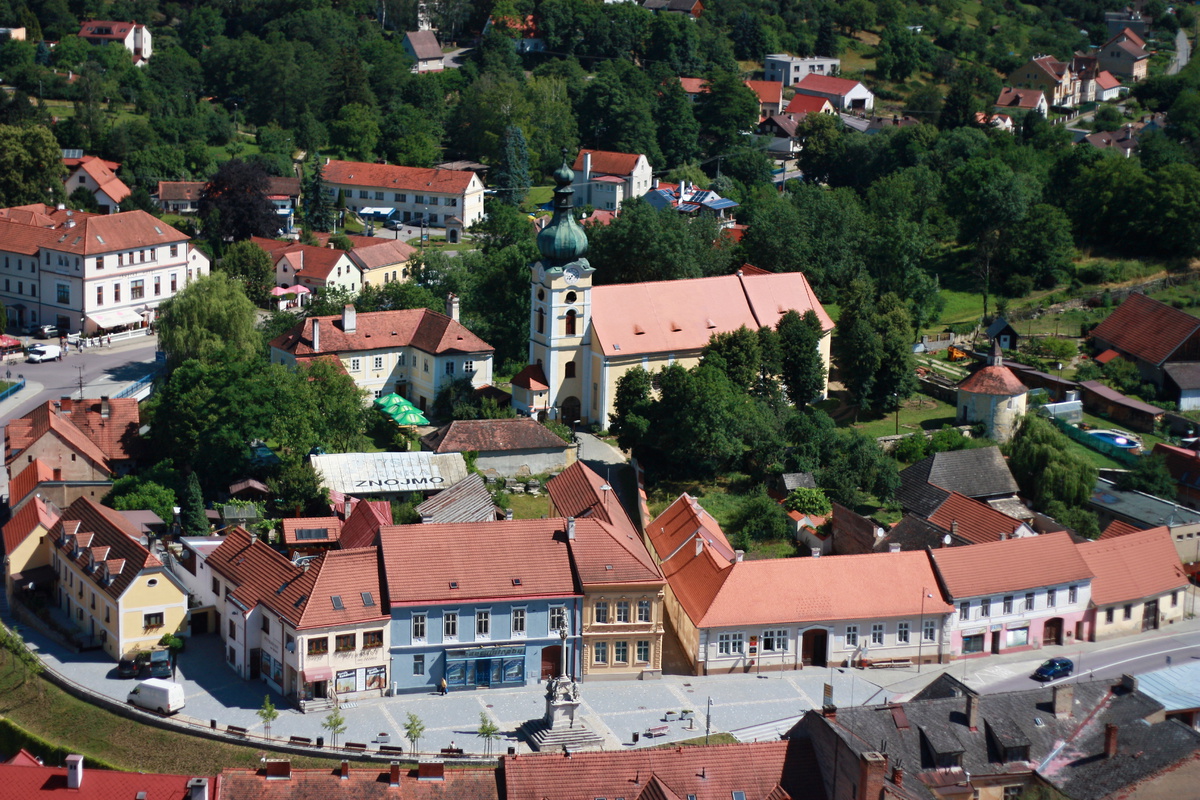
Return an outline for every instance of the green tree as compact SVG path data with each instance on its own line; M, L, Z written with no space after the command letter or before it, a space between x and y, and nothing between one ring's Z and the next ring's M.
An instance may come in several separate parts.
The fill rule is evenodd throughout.
M662 88L657 107L658 131L657 135L665 166L671 168L696 160L700 153L699 139L700 127L695 117L694 106L685 93L681 83L676 80L668 80Z
M1084 508L1090 497L1096 483L1097 471L1095 467L1069 449L1069 440L1046 420L1035 415L1028 415L1023 418L1013 439L1005 447L1010 469L1024 496L1032 499L1036 507L1043 510L1056 501L1069 508Z
M820 321L815 312L810 309L802 316L794 310L789 311L781 317L776 329L779 336L782 365L781 376L791 402L798 406L803 406L822 396L824 391L826 374L824 361L820 349L820 342L824 332Z
M795 138L801 149L797 159L797 165L802 171L807 181L827 183L835 166L842 159L843 145L843 135L841 121L836 115L824 114L808 114L796 127Z
M369 161L374 159L381 134L378 114L372 107L358 103L351 103L341 107L335 121L330 124L330 133L331 143L343 158L358 161Z
M410 741L412 755L416 756L418 749L420 740L426 728L422 720L413 712L407 712L404 728L406 737Z
M322 721L321 726L330 733L331 745L336 747L338 741L338 737L345 733L347 726L345 718L341 712L339 707L335 705Z
M738 330L713 334L701 354L702 361L722 370L733 385L747 392L757 385L762 368L762 349L758 334L742 325Z
M888 27L882 35L877 54L876 67L879 74L887 80L895 82L904 82L915 72L919 70L923 61L921 43L916 34L904 27L894 25Z
M760 108L757 97L743 82L739 74L729 72L717 72L707 81L707 91L701 94L696 106L696 118L700 126L701 135L710 141L709 152L713 154L722 154L742 142L745 131L753 131L758 121Z
M99 204L94 194L85 186L80 186L73 191L68 197L67 202L68 207L75 210L92 213L99 213L100 209Z
M270 738L272 725L279 716L279 712L271 701L269 695L265 695L263 703L256 713L263 723L266 737Z
M855 429L838 432L825 463L816 473L817 482L832 500L850 508L861 505L866 499L865 495L873 496L879 503L886 503L893 497L900 484L899 474L896 461L884 453L876 440Z
M329 492L323 485L309 461L294 454L287 454L283 459L283 463L276 477L268 479L267 484L275 499L276 510L281 514L294 517L319 515L328 512L329 502Z
M181 502L180 521L184 532L189 536L205 536L209 534L210 528L205 512L204 502L198 478L194 471L187 476L185 490Z
M198 205L198 214L204 222L205 236L219 248L226 240L239 241L255 236L272 237L280 227L275 207L268 198L269 176L261 165L234 158L224 163L202 190Z
M614 410L610 418L609 431L616 436L618 445L623 450L632 450L640 445L648 433L653 412L653 382L650 373L638 365L628 370L618 379L614 399Z
M303 204L302 208L304 225L311 230L326 232L334 228L335 215L325 188L323 172L323 162L319 156L314 156L309 167L309 174L303 194L302 199Z
M743 499L738 505L731 519L730 526L733 537L740 549L747 549L751 542L786 541L789 537L791 526L789 518L784 508L759 487L756 491Z
M484 739L485 756L490 756L494 742L500 737L500 731L499 727L486 712L480 712L480 723L477 733L478 738Z
M531 184L529 172L529 156L527 143L521 128L515 125L510 125L505 130L501 142L501 160L494 176L494 185L501 200L511 205L519 205L524 201Z
M233 278L241 282L246 296L252 303L264 307L271 297L270 290L275 286L275 268L268 253L252 241L247 240L233 243L228 249L219 263L220 269Z
M160 347L165 351L172 369L188 359L199 359L235 357L248 358L258 353L262 343L261 336L255 328L256 314L254 305L247 297L240 283L221 272L214 272L189 284L180 292L160 305L158 331Z
M22 126L0 125L0 208L39 203L53 204L66 201L62 182L66 176L59 145L48 128L41 126Z
M869 283L855 280L847 290L843 304L843 312L838 324L832 344L832 353L839 367L843 382L858 408L869 409L877 392L877 374L881 367L883 356L883 341L877 329L874 292Z
M785 501L784 505L788 510L807 515L820 516L827 516L832 513L832 506L824 491L819 488L798 487L790 492Z
M1138 491L1173 501L1177 492L1177 485L1175 480L1167 466L1166 459L1160 455L1150 455L1139 458L1132 468L1119 476L1116 482L1117 489L1128 491Z
M102 502L117 510L151 510L161 519L170 524L174 518L173 509L177 502L176 495L172 489L150 480L145 480L137 476L127 475L114 480L112 487Z

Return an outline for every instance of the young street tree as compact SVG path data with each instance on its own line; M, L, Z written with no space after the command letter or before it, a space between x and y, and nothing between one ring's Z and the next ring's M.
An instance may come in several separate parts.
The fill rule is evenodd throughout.
M480 712L480 725L477 732L477 736L484 740L485 755L490 756L491 754L494 741L498 739L500 735L500 730L498 725L489 716L486 712Z
M271 727L273 723L279 716L279 712L271 701L269 695L265 695L261 708L257 710L256 714L263 723L266 737L270 738L271 734Z
M419 742L426 728L422 720L412 712L407 712L406 719L404 725L405 736L409 740L411 747L411 752L414 756L418 753Z
M326 716L320 725L329 732L332 746L336 746L339 736L343 734L347 729L346 721L339 707L335 706Z

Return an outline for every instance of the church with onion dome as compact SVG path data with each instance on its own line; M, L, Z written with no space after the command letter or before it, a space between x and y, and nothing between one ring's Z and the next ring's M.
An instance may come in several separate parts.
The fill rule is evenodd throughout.
M586 233L572 214L574 172L564 163L553 175L555 182L553 219L537 236L540 259L531 264L531 309L528 364L513 380L513 407L521 413L541 419L554 419L567 423L608 427L618 381L630 368L641 367L652 373L675 363L689 368L700 362L700 353L713 335L746 328L774 327L787 311L815 311L822 324L823 335L818 346L828 373L832 322L802 272L773 273L746 265L735 274L693 279L593 286L594 268L587 259L588 243Z

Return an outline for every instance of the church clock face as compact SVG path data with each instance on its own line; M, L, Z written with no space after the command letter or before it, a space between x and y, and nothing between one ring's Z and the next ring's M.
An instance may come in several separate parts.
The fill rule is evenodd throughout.
M569 267L564 272L564 280L569 284L574 284L578 282L581 276L581 273L579 269L575 267Z

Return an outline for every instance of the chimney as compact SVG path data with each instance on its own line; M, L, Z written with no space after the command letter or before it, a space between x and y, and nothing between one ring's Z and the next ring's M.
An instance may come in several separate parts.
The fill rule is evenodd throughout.
M1118 747L1118 726L1112 723L1108 723L1105 728L1104 749L1104 754L1105 758L1112 758L1117 755Z
M291 773L291 762L287 759L266 759L265 764L266 776L267 780L286 780L290 779Z
M423 781L444 781L444 763L440 761L421 761L418 766L418 780Z
M652 180L652 188L656 191L659 187L660 180L655 176Z
M583 177L585 181L591 181L592 163L592 154L589 152L585 152L583 158Z
M1000 531L999 534L999 539L1000 541L1004 541L1006 540L1008 535L1006 531Z
M953 520L951 526L951 537L957 537L958 533L959 524L957 520Z
M72 411L73 403L72 396L61 396L59 402L59 408L62 413L68 414Z
M106 419L110 417L111 411L110 399L107 395L100 398L100 414L102 419Z
M512 508L505 508L504 511L504 517L505 521L512 521L514 512Z
M320 344L320 320L314 318L312 326L312 347L314 352L318 353L321 351Z
M80 790L83 774L83 755L73 754L67 756L66 760L67 772L67 785L69 789Z
M889 553L897 553L901 552L901 543L889 543Z
M1072 717L1074 698L1074 684L1061 684L1053 687L1053 707L1055 717L1060 719Z
M896 787L902 787L903 785L904 772L899 766L893 767L892 781Z
M457 322L460 318L460 305L458 296L452 292L447 295L445 306L445 312L448 317Z
M969 690L966 694L966 713L968 726L970 731L974 732L978 730L979 722L979 695Z
M836 721L837 713L837 705L829 704L823 706L821 712L823 717L832 721Z
M1122 674L1119 686L1121 690L1127 693L1136 692L1138 689L1138 678L1131 674Z
M346 304L343 309L342 321L343 323L343 331L348 334L356 332L356 308L351 304Z
M187 800L209 800L208 782L208 778L191 778L187 784Z
M567 536L568 540L575 540L575 519L572 517L567 517Z
M860 754L860 778L858 788L858 794L856 800L876 800L882 796L887 774L888 759L885 754L873 751Z
M390 761L390 767L389 786L396 787L400 786L400 778L401 772L400 763L397 761Z
M63 481L62 472L62 468L53 468L53 481Z
M821 555L821 549L818 547L810 548L810 554L812 558L819 558Z
M695 542L695 548L694 557L698 557L702 554L704 546L704 542L702 537L696 536L694 540Z
M744 561L745 551L743 550L735 550L735 563L740 563Z
M346 780L349 778L350 770L350 763L348 759L343 759L341 763L339 774L342 780Z
M433 521L433 515L428 513L424 513L420 515L420 520L421 524L431 524Z

